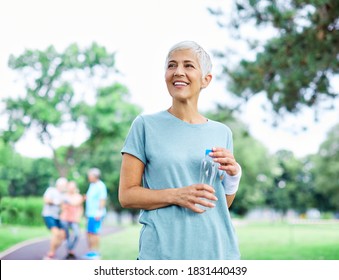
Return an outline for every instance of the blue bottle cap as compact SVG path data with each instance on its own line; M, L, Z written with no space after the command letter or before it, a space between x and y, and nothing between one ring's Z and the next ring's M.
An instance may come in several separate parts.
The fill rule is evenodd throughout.
M209 155L210 151L211 152L213 151L210 149L206 149L205 151L205 155Z

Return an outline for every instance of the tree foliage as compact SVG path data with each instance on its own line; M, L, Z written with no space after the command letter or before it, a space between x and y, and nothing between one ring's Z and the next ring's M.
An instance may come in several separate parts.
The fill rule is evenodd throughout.
M90 133L89 138L76 150L75 159L77 168L74 172L86 175L88 169L95 166L101 169L104 180L109 190L110 201L115 210L120 211L121 207L118 201L118 188L120 175L121 153L122 146L131 124L134 119L141 111L139 107L133 104L128 101L129 93L127 88L119 84L115 84L110 86L104 87L99 89L97 99L95 105L79 104L75 112L84 117L84 121ZM84 176L80 178L80 185L87 185L87 178Z
M4 142L0 138L0 155L1 153L0 162L0 199L5 196L41 196L49 185L53 184L58 175L51 159L45 158L32 159L24 157L14 151L12 147Z
M280 150L273 156L275 163L273 166L272 171L273 185L266 194L266 205L267 205L285 214L290 209L296 210L300 213L305 213L308 208L315 207L315 192L313 178L310 173L310 169L308 166L309 162L308 158L301 160L296 158L291 151L284 150Z
M327 138L321 145L318 153L313 160L314 164L315 182L317 192L321 196L320 200L325 202L322 206L323 209L335 211L339 212L339 164L338 166L339 158L339 124L336 124L330 131Z
M331 108L333 99L339 96L338 89L330 85L332 78L338 76L339 66L338 56L339 52L339 19L338 15L339 5L338 0L310 0L306 1L294 0L234 0L234 12L231 16L230 24L221 25L225 28L230 28L232 32L247 41L252 52L257 55L253 58L244 58L234 67L228 64L223 66L223 75L229 78L229 88L232 93L246 100L259 93L264 92L271 104L276 116L286 113L297 113L304 107L310 107L316 110L326 101L330 101ZM261 44L259 38L252 38L248 27L255 28L262 34L272 32L271 38ZM219 17L220 22L225 16L223 10L209 9L213 14ZM229 53L219 53L224 58Z
M58 52L52 45L45 50L27 50L22 54L16 57L11 55L9 59L9 66L19 74L20 80L24 82L25 92L24 96L10 97L5 100L6 112L8 119L8 126L2 134L3 139L7 142L17 142L27 130L35 131L39 140L53 151L53 159L60 176L67 176L73 162L72 158L74 151L74 144L71 140L64 152L57 154L57 146L53 141L57 132L62 135L79 133L77 129L83 121L83 117L78 112L79 104L93 102L98 87L107 84L108 77L113 84L112 77L116 73L115 64L115 54L108 51L94 42L90 47L82 49L76 44L72 44L62 52Z

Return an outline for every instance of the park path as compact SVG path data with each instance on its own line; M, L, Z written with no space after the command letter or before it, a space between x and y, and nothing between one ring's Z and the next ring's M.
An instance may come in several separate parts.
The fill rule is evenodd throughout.
M42 260L49 248L49 238L41 238L27 241L16 245L3 252L0 252L0 260ZM87 244L86 233L82 229L80 236L79 242L75 250L75 255L79 258L86 253L88 249ZM115 233L122 230L124 227L110 226L105 226L102 230L101 236ZM56 259L61 260L65 259L67 253L66 248L66 242L64 242L58 249L56 253Z

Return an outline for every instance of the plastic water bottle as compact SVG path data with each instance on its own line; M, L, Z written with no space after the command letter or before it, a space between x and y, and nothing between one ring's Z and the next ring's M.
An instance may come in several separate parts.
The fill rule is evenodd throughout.
M200 177L199 182L205 184L209 185L213 187L215 182L216 176L218 172L218 163L214 162L212 157L209 156L209 153L213 151L209 149L206 149L205 154L205 156L201 162L200 169ZM196 205L199 207L205 210L209 209L209 207L207 207L200 205ZM216 202L214 201L210 201L214 203Z
M211 186L214 186L214 182L218 171L218 163L214 162L212 157L209 156L209 153L213 151L209 149L206 149L205 153L205 157L203 159L201 163L200 172L200 177L199 182L205 184L207 184Z

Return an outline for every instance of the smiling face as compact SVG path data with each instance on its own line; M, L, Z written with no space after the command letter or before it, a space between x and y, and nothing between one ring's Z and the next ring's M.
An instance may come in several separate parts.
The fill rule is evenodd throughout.
M211 75L209 74L202 78L202 73L197 56L196 56L195 52L189 49L184 49L180 50L173 51L169 57L166 70L165 77L166 84L171 97L179 101L185 101L190 100L197 101L199 96L200 91L208 85L211 79Z

